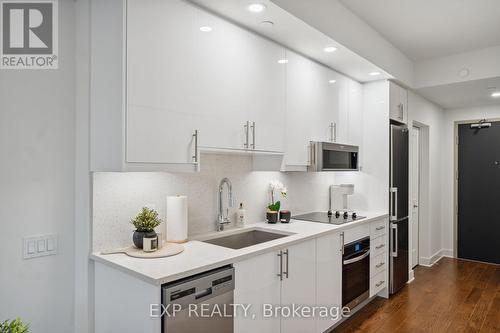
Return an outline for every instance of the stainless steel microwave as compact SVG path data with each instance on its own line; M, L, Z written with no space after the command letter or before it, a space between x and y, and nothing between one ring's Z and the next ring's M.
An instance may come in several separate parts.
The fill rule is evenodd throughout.
M325 171L358 171L359 169L358 161L359 153L359 147L357 146L336 143L328 142L311 142L311 148L310 152L311 154L310 160L311 162L308 171L316 172Z

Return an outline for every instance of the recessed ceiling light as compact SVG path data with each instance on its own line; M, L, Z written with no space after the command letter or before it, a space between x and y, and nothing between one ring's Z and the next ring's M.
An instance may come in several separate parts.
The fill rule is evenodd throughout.
M332 80L327 81L330 83L336 83L336 80L332 79Z
M250 12L257 13L264 11L266 8L267 7L263 4L259 3L253 3L255 4L250 4L247 8Z
M372 71L374 72L370 72L369 75L372 76L377 76L381 74L381 73L377 71Z
M499 98L500 96L500 91L496 91L496 92L491 93L491 97L495 98Z
M468 68L464 68L460 70L459 73L458 73L460 77L465 77L469 76L470 72L470 70Z
M201 30L199 31L206 32L211 32L213 30L212 27L208 26L203 26L199 28Z
M288 59L281 59L277 61L279 62L277 63L282 64L287 64L288 63Z
M330 46L329 47L325 47L324 50L324 52L328 53L332 53L336 51L337 49L336 47Z

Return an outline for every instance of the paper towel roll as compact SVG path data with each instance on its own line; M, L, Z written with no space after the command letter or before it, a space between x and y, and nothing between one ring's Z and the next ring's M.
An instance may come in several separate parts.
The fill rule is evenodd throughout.
M167 226L166 236L167 242L183 243L187 241L188 223L188 213L187 196L167 196L167 218L166 222Z

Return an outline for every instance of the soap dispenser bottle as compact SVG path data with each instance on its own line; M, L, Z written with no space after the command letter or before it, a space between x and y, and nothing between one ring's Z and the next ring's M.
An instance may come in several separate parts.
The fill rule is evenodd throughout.
M239 210L238 208L237 215L237 223L239 226L243 226L245 223L245 214L246 212L244 208L243 207L243 203L240 203Z

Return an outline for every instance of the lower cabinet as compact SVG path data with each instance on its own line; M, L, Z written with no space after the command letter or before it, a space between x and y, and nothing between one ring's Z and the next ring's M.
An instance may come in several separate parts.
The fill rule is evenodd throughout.
M377 295L385 297L388 297L388 283L389 279L388 260L388 248L389 244L388 239L388 219L384 218L370 223L370 240L371 244L370 261L370 298Z
M316 332L320 333L324 332L329 328L335 324L341 319L342 299L342 246L340 234L333 234L318 238L316 242L316 298L317 306L335 307L337 312L335 316L321 317L316 317Z
M292 316L294 304L301 306L314 306L316 302L316 240L310 240L284 248L280 250L260 255L245 261L235 263L235 289L234 300L235 304L251 304L246 317L243 310L237 311L234 327L236 333L252 332L267 333L285 332L289 333L298 332L315 332L315 319L311 317L297 317Z

